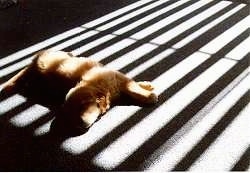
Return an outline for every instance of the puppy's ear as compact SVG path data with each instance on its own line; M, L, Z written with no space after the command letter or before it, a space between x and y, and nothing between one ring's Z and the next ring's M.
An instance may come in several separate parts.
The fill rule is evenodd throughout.
M100 108L102 114L106 112L110 107L110 92L109 92L104 96L99 97L96 99L96 103L97 103L99 108Z

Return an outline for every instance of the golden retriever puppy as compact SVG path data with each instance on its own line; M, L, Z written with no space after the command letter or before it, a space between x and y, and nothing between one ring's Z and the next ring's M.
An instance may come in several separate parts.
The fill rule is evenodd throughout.
M25 76L36 73L39 76L47 80L46 84L52 85L56 88L64 88L68 91L65 97L65 100L62 106L62 112L70 117L80 117L83 123L84 128L88 128L97 120L99 116L105 113L109 109L112 102L119 98L123 94L127 95L132 99L141 104L151 104L157 102L157 96L152 92L153 88L150 82L136 82L118 71L107 69L100 63L87 58L79 57L74 57L71 53L60 51L45 50L36 54L32 63L17 74L4 84L3 90L7 92L13 90L20 80L25 80Z

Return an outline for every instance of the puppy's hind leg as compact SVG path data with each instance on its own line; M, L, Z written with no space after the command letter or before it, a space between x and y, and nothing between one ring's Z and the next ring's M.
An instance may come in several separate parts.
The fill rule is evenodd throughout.
M153 89L151 85L148 85L151 83L146 82L142 82L138 83L134 81L131 81L127 84L125 92L131 97L135 100L143 104L153 104L157 102L158 100L158 96L150 90L154 90Z

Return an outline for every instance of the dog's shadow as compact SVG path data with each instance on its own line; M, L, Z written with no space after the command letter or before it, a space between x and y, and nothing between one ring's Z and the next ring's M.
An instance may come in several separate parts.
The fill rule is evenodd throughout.
M50 116L52 116L52 121L49 132L51 135L56 136L63 138L67 138L81 135L87 132L89 128L84 128L82 124L82 119L74 117L74 119L68 119L72 117L69 115L65 116L62 112L61 107L64 102L68 89L60 88L52 88L46 85L46 81L36 79L32 79L32 85L28 85L27 83L21 83L11 92L5 93L7 92L0 92L1 98L7 98L14 94L19 94L26 98L27 98L28 102L41 105L49 109L50 111ZM120 96L120 99L111 104L111 108L115 106L124 106L133 105L146 107L151 105L143 105L138 103L134 101L128 96L124 94ZM104 115L99 117L96 121L99 121ZM74 123L68 123L73 122Z
M80 118L75 120L75 126L71 125L68 120L64 115L61 111L61 106L64 102L65 96L67 92L59 89L57 90L53 90L49 87L40 79L31 84L33 85L21 84L12 92L0 92L0 103L5 100L10 100L10 104L15 102L13 95L18 94L26 98L26 102L20 105L14 106L14 108L4 113L0 117L0 135L1 139L0 146L0 154L1 152L0 165L1 169L5 171L25 171L29 170L36 171L68 170L70 171L75 170L103 171L101 169L89 161L89 156L77 157L73 156L70 152L65 151L61 147L62 142L71 137L83 135L88 132L88 129L80 128L81 122ZM10 119L22 112L25 114L25 110L36 104L43 106L49 109L49 113L25 127L18 127L11 123ZM128 96L122 95L120 99L111 106L122 105L139 105L128 98ZM42 125L50 121L52 120L46 132L34 137L34 132ZM74 163L75 167L68 167L64 162ZM36 115L41 113L35 110L35 111L32 112L36 118ZM97 121L101 119L100 117Z

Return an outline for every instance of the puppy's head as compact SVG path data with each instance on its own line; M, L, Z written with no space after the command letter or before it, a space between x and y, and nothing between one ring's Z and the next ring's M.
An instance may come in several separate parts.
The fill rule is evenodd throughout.
M107 101L106 97L99 94L95 92L91 89L86 89L86 87L78 86L76 86L70 90L66 96L66 98L65 102L63 106L63 110L67 115L70 121L74 123L75 123L76 119L81 120L81 121L80 125L84 127L84 128L88 128L98 119L99 115L100 115L106 112L107 108L109 107L109 103Z

